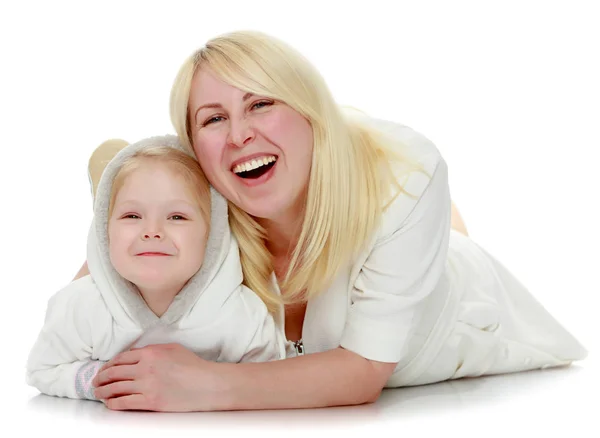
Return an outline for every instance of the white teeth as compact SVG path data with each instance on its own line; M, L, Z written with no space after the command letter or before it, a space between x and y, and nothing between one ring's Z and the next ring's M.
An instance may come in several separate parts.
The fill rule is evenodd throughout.
M244 163L240 163L233 168L233 172L237 174L244 172L250 171L273 162L277 159L275 156L266 156L264 157L256 158L248 161Z

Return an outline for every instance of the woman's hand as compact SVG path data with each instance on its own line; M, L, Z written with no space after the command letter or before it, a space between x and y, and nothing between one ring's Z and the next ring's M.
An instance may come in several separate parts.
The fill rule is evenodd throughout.
M92 382L95 388L95 395L104 402L109 409L118 410L144 410L178 412L218 410L221 405L227 381L219 376L220 364L204 360L179 344L158 344L130 350L119 354L102 367Z
M286 359L255 363L218 363L204 360L178 344L158 344L123 352L104 365L92 382L96 389L94 394L112 410L142 410L180 412L195 411L280 409L353 405L375 402L396 364L370 361L357 354L339 347L332 350Z

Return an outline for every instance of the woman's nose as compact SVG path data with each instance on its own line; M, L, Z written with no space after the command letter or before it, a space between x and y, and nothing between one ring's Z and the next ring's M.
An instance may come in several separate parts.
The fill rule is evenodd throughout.
M230 123L230 128L227 142L237 147L243 147L250 143L254 139L255 135L254 129L250 124L248 120L242 119L243 120L233 121L233 119Z

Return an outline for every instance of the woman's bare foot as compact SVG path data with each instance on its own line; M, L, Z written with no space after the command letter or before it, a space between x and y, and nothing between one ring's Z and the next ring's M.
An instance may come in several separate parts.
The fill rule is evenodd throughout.
M451 204L451 228L467 236L468 234L464 220L453 201Z

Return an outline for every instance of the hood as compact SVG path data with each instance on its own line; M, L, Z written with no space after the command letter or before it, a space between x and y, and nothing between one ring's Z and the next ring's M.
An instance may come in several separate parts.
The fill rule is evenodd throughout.
M122 149L107 165L100 179L94 204L94 217L88 235L87 258L88 268L92 277L112 315L120 324L147 329L157 324L171 325L187 314L201 296L207 292L226 259L228 259L228 270L225 284L222 278L217 285L220 290L216 291L217 301L225 302L229 293L242 283L241 265L231 263L233 257L239 258L239 254L232 254L232 239L228 222L228 203L211 185L210 189L211 205L211 224L203 263L200 269L187 283L175 298L168 310L160 317L154 314L144 300L136 287L117 272L110 262L108 240L108 212L111 190L114 178L124 161L137 151L156 146L165 146L175 148L186 152L175 135L151 137L129 145ZM212 305L218 305L213 298Z

